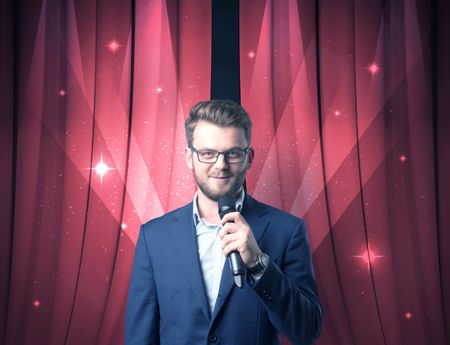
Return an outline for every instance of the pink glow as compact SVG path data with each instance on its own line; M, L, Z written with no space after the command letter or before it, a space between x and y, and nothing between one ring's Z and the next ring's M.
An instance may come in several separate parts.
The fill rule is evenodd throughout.
M370 270L371 263L372 265L376 259L380 258L384 258L384 256L376 254L375 251L373 251L369 246L369 248L368 250L364 250L360 255L353 256L354 258L358 258L362 260L363 262L367 264L367 268L369 272Z
M64 96L66 95L66 91L63 89L62 88L59 92L59 95L63 97Z
M404 315L407 320L411 319L413 315L412 314L411 312L406 312Z
M334 113L335 116L339 116L341 114L339 110L336 110Z
M32 303L35 308L38 308L40 306L41 302L37 299L32 302L34 303Z
M100 176L101 182L103 182L103 178L106 173L110 170L114 170L114 168L110 168L103 160L102 155L100 160L97 164L93 170L95 170L96 174Z
M112 52L114 52L118 50L121 46L114 38L107 46Z
M250 51L247 55L249 58L253 59L254 58L256 54L252 51Z
M368 68L368 70L373 74L371 75L375 75L380 69L375 63L372 63Z
M408 158L404 155L401 155L399 158L399 159L401 162L405 162L407 159Z

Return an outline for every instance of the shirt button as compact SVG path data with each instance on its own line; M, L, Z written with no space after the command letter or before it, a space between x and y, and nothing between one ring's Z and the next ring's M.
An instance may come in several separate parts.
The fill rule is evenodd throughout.
M214 334L209 334L208 339L208 340L212 342L216 342L217 340L217 336Z

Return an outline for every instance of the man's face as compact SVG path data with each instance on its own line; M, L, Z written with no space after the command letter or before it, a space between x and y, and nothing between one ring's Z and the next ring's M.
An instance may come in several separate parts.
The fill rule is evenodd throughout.
M220 196L227 194L235 196L243 184L245 179L246 174L251 165L254 153L251 149L246 156L244 161L240 163L228 163L223 154L219 155L216 163L212 164L203 163L199 161L196 153L189 149L186 149L186 159L189 167L193 172L200 192L210 200L217 201ZM223 152L232 149L245 149L249 146L243 129L235 127L221 127L209 122L200 120L194 129L192 146L197 150L210 150Z

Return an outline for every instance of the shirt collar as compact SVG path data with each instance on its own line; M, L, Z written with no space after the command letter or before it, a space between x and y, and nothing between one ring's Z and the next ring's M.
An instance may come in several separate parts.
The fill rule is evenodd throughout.
M197 203L198 201L198 192L196 192L194 196L193 203L193 217L194 225L197 226L200 222L204 224L205 224L206 220L203 218L201 218L199 212ZM241 188L240 192L235 204L235 207L238 212L241 212L242 209L245 196L245 192L243 188Z

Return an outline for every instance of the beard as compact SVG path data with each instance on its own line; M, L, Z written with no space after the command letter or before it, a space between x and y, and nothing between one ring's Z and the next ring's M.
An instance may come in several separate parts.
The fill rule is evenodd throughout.
M194 174L197 185L200 191L209 199L213 201L217 202L221 196L223 196L227 194L233 197L235 197L243 185L245 180L246 174L247 169L233 176L234 177L231 182L228 189L221 192L216 192L211 189L206 182L200 180L199 176L197 174L194 169Z

